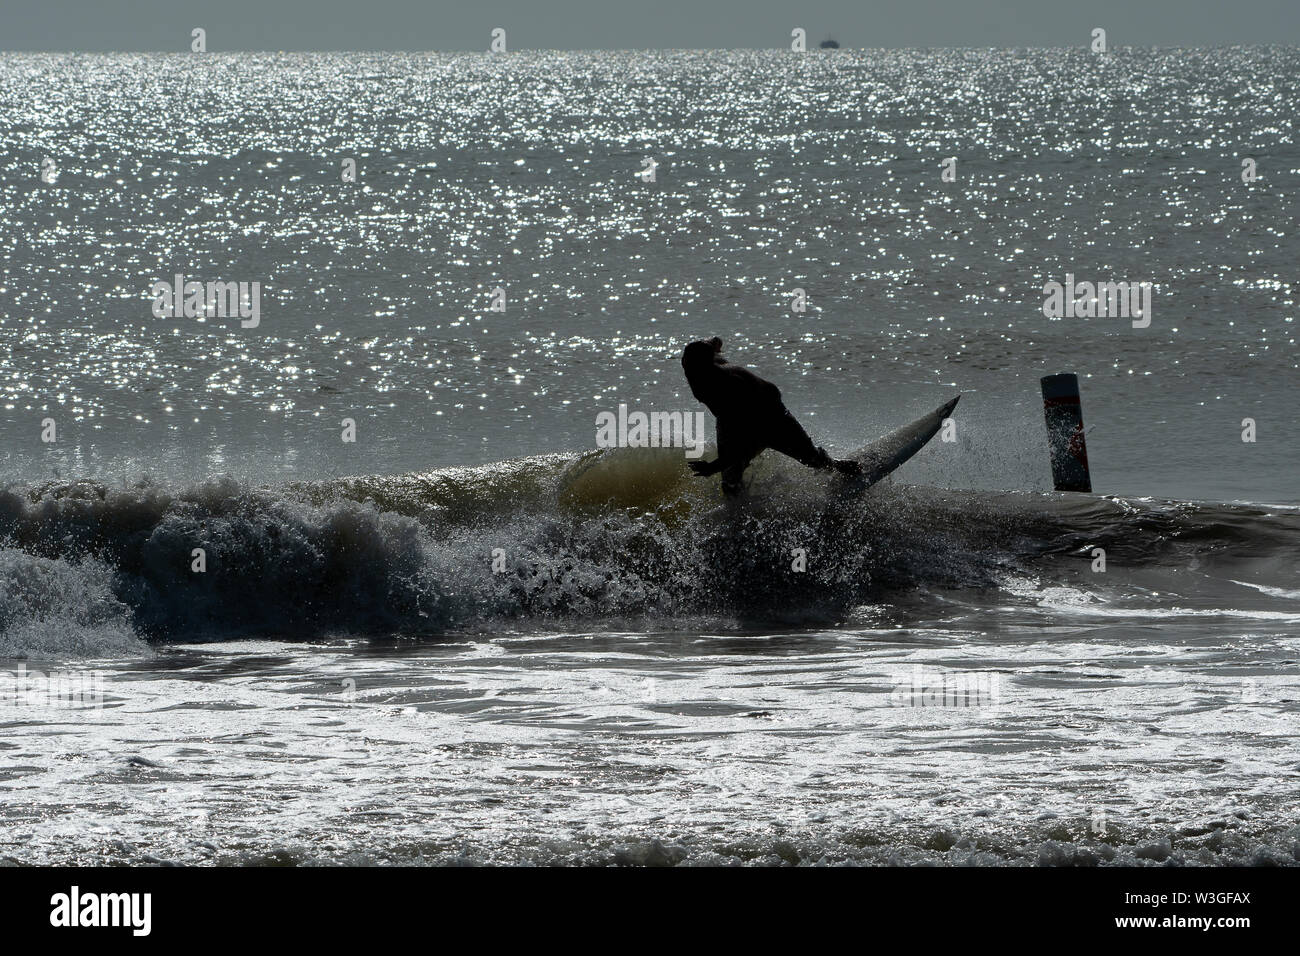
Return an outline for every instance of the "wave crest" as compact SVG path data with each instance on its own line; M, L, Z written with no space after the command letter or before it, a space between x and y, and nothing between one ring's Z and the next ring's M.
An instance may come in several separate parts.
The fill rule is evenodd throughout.
M428 636L523 619L544 627L548 621L651 619L658 628L707 619L726 627L761 622L832 622L862 604L905 600L905 593L937 588L1006 590L1008 581L1076 576L1095 546L1108 548L1115 573L1096 578L1120 586L1128 569L1227 569L1226 578L1252 566L1255 596L1268 568L1295 561L1300 514L1245 507L1136 502L1081 496L979 493L883 486L866 495L846 496L836 481L769 454L757 461L749 496L723 503L713 482L690 478L679 450L641 449L534 458L413 475L354 478L279 487L252 487L225 477L178 489L147 480L115 487L84 481L0 492L0 629L9 648L63 647L86 650L143 638L175 640L254 636L309 638L344 632ZM191 569L197 547L204 550L206 571Z

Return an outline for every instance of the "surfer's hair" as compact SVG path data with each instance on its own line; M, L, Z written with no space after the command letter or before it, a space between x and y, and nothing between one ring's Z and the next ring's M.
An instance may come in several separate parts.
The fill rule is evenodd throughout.
M713 365L719 358L723 344L721 338L716 336L709 340L697 340L687 345L683 353L682 360L683 368L689 372L693 368L699 368Z

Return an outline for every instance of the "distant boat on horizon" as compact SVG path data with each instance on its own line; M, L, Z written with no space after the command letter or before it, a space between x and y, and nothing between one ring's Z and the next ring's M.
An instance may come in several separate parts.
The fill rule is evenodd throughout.
M839 49L840 46L838 42L829 36L819 44L821 49Z

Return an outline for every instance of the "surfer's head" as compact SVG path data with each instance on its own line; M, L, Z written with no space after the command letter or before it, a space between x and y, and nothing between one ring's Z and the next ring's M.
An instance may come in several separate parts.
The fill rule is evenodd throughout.
M718 336L707 341L701 340L692 342L686 346L682 358L682 365L687 374L709 368L721 361L720 354L722 347L722 341Z

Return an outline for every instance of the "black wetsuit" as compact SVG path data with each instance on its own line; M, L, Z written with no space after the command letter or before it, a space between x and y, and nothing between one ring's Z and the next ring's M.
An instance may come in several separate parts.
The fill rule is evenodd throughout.
M692 342L683 353L682 364L693 395L714 413L717 423L718 458L711 463L692 462L691 466L699 476L722 472L722 488L728 495L742 491L742 474L753 458L766 449L778 451L810 467L818 469L834 467L845 473L853 473L858 467L854 462L834 460L823 448L816 445L783 403L779 387L743 367L726 362L720 355L721 339Z

